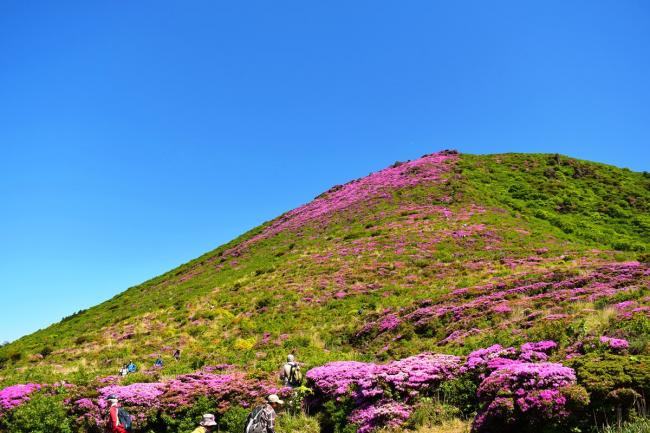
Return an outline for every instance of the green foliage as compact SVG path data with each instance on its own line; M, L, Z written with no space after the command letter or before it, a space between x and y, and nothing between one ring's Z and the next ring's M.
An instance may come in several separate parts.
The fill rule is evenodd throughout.
M19 406L12 411L5 417L0 417L0 427L5 428L0 430L9 433L72 433L71 421L67 416L67 411L63 404L64 394L52 394L44 392L38 392L33 394L28 402Z
M337 401L330 400L325 403L318 415L318 419L321 430L322 433L356 433L356 426L352 425L347 422L347 418L353 409L353 405L349 397L344 397Z
M276 431L283 433L320 433L320 427L316 418L308 416L302 413L298 413L294 415L288 414L278 414Z
M460 413L465 416L468 417L474 414L478 407L478 401L476 395L477 385L478 387L477 381L472 378L468 375L464 375L452 380L443 382L440 387L440 391L444 402L459 409Z
M157 419L151 419L148 424L151 431L164 431L176 433L180 433L191 432L198 426L203 414L208 413L214 413L216 405L215 401L206 396L201 396L191 405L186 408L187 410L179 416L173 418L163 413L159 414ZM236 432L240 433L241 430ZM236 431L232 430L233 433ZM231 432L231 430L226 431Z
M591 353L571 360L566 364L575 369L578 381L591 394L591 407L595 416L603 422L612 417L615 412L620 419L622 410L627 413L634 408L630 407L637 402L629 403L629 395L650 395L650 369L646 366L650 365L650 356L627 356L608 354ZM625 413L621 418L626 418Z
M621 425L607 426L599 430L598 429L598 433L650 433L650 419L644 418L639 419L625 423Z
M441 425L446 422L460 417L461 413L459 408L449 404L445 404L430 398L423 398L420 402L409 418L406 426L413 429L416 429L424 427L431 427Z
M640 173L633 173L610 166L576 160L562 156L507 154L503 155L478 156L464 155L459 166L469 193L482 202L489 200L500 206L505 205L524 215L546 221L567 235L591 242L606 244L615 249L623 251L648 251L648 241L650 237L649 213L650 207L649 180Z
M224 413L219 419L219 430L230 433L241 433L244 429L244 425L250 411L239 406L233 406Z

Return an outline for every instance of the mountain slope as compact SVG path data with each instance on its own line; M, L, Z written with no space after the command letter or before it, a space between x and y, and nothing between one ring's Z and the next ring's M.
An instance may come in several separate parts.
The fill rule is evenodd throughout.
M650 179L649 175L557 155L508 154L480 156L443 152L402 163L327 191L315 199L174 270L124 292L107 301L0 349L0 385L26 381L50 382L62 378L79 382L99 374L112 373L129 358L146 365L157 356L169 357L176 347L183 351L182 361L167 368L166 374L189 372L205 364L232 363L263 375L275 370L288 351L296 351L309 366L342 359L386 359L432 350L461 354L496 342L507 345L533 338L552 338L569 348L580 332L626 336L640 354L647 350L647 329L635 323L648 313L648 267L644 263L650 248Z

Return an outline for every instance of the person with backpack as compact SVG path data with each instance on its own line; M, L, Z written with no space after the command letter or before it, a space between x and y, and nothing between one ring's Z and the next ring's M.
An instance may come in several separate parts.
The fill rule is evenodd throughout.
M192 433L205 433L213 431L217 424L215 420L215 416L212 414L205 414L202 416L202 420L199 424L199 428L198 426Z
M244 433L275 433L275 426L276 410L285 403L275 394L272 394L267 397L265 404L257 407L250 413L246 421Z
M287 363L285 363L280 374L280 378L285 386L289 386L293 388L298 387L302 384L302 379L303 379L299 364L295 360L294 354L289 354L287 357Z
M127 433L131 431L132 419L130 415L121 407L119 406L118 398L114 395L108 395L107 400L110 405L107 422L107 431L111 433Z
M134 361L130 361L127 365L127 369L128 373L134 373L137 371L137 367L135 363L132 362Z
M158 358L157 358L154 364L154 367L158 368L162 368L163 366L163 361L160 357Z

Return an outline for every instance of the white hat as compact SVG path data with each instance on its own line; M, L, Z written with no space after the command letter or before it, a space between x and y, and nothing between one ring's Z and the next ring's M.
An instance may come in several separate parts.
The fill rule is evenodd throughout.
M288 362L292 362L296 359L295 358L293 354L289 354L287 357Z
M270 403L278 404L283 405L284 403L276 394L272 394L267 397L267 401Z
M201 426L213 426L217 425L217 424L215 420L215 416L212 414L204 414L200 423Z

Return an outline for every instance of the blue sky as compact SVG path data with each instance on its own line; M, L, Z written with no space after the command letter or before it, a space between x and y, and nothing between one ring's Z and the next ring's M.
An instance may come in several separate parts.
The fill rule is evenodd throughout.
M650 170L650 54L650 6L645 1L307 2L148 1L128 2L33 2L7 0L0 5L0 339L12 340L102 300L216 247L252 227L309 200L327 188L402 160L445 148L455 148L467 153L526 152L557 152L639 170Z

